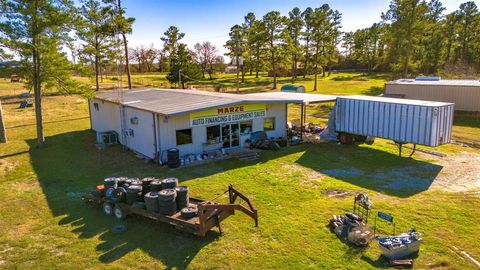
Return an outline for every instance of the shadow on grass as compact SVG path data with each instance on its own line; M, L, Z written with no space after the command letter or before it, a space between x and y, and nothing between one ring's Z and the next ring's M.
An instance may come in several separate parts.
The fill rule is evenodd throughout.
M141 218L130 218L119 223L128 225L128 230L120 234L113 233L110 229L120 222L111 217L105 216L100 209L92 209L82 202L81 195L89 191L106 177L123 175L143 177L148 175L162 177L173 174L183 180L195 179L247 166L299 152L303 153L296 163L315 170L321 173L358 186L363 188L386 193L394 196L407 197L426 190L441 169L440 166L412 159L398 157L394 154L368 147L343 146L334 144L306 145L291 147L277 152L267 151L263 153L260 160L251 162L223 161L192 167L187 170L182 168L173 170L161 169L157 166L137 159L132 153L123 151L120 146L111 147L99 152L94 146L94 131L84 130L47 137L47 147L34 150L35 140L26 141L32 148L30 152L31 162L51 211L54 216L63 218L58 222L60 226L71 226L80 239L98 239L102 242L96 246L99 261L106 263L115 261L135 250L139 249L162 262L168 268L185 268L203 248L219 237L219 233L211 232L204 239L177 231L172 226Z
M383 87L375 86L373 86L365 90L361 90L363 91L361 92L363 95L376 96L377 96L383 93L384 91Z
M454 125L461 126L465 127L478 128L480 129L480 114L476 116L466 113L459 112L455 112L454 119Z
M46 198L50 209L54 216L63 217L59 222L60 226L74 226L73 232L81 239L87 239L98 238L101 242L95 249L101 254L98 258L100 262L107 263L116 261L132 251L139 249L162 262L167 269L184 269L201 249L219 237L219 233L212 231L204 239L178 231L168 224L158 223L142 218L130 217L122 222L104 215L100 208L96 210L82 202L81 196L100 183L102 178L112 175L119 175L140 176L166 174L169 170L161 170L155 165L145 163L117 146L108 148L101 153L93 146L95 137L92 131L85 130L76 132L65 133L45 138L47 147L35 150L36 143L34 139L26 141L33 148L30 152L31 162ZM110 230L116 224L125 224L129 227L125 233L115 233Z
M398 197L406 198L427 190L428 189L443 167L442 166L418 160L411 158L399 157L395 154L373 148L369 146L340 145L332 143L320 145L321 147L308 147L303 154L296 162L305 167L310 168L325 175L350 183L359 187Z

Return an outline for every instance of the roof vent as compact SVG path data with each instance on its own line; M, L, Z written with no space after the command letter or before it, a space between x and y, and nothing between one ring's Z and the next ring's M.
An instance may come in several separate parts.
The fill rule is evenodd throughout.
M441 77L431 76L418 76L414 79L417 81L440 81L441 79Z

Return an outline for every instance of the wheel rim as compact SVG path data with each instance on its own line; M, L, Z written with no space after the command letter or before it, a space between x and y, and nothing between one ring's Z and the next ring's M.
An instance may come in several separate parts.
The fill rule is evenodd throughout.
M117 208L117 209L114 210L115 217L119 219L121 219L123 216L121 210Z
M112 213L112 209L110 205L104 205L104 212L108 215L110 215Z

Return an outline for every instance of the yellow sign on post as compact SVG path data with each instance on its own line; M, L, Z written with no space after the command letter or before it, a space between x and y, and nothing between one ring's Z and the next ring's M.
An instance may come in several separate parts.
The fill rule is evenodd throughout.
M225 106L207 110L203 111L196 112L190 113L190 127L198 126L213 125L231 122L250 120L258 118L264 118L266 115L266 104L241 104L239 105Z

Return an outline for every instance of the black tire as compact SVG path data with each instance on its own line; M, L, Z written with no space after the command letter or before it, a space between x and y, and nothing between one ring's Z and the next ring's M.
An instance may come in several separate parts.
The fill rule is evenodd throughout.
M143 187L140 185L130 185L126 190L127 193L139 193L141 192Z
M120 220L121 220L125 219L127 215L125 210L120 207L116 205L113 209L113 213L115 217L116 218Z
M176 201L177 205L177 209L182 209L189 206L189 192L188 187L184 186L179 186L175 188L177 194Z
M150 186L151 182L155 180L157 180L153 177L146 177L142 179L141 178L142 184L142 193L143 195L151 191Z
M112 204L108 202L104 202L102 206L103 212L107 215L109 216L113 214L113 204Z
M341 133L338 135L338 139L342 145L343 144L348 145L353 143L353 136L351 134L345 133Z
M146 205L145 202L136 201L132 203L132 207L136 208L145 209L146 209Z
M162 185L162 189L174 189L178 184L178 180L177 178L169 177L171 178L166 178L161 181Z
M142 181L138 178L130 178L131 182L130 186L131 185L137 185L142 186Z
M158 192L158 199L161 201L175 201L176 196L176 192L175 189L162 189L162 190Z
M125 184L126 182L129 178L127 177L116 177L116 186L119 187Z
M115 203L120 202L124 202L125 200L126 195L126 191L123 187L119 187L114 189L110 196L111 200Z
M280 150L280 145L278 143L274 142L273 141L270 145L271 150L276 151Z
M132 203L141 199L142 191L142 186L134 185L127 187L126 202L128 204L132 204Z
M182 209L181 209L180 213L181 217L189 219L189 218L193 218L193 217L197 216L198 212L198 209L195 207L186 207Z
M104 181L104 186L105 190L109 188L114 187L116 183L116 178L114 177L108 177L110 178L105 178Z
M144 200L146 208L147 211L156 212L158 212L159 208L158 192L156 191L152 191L144 195Z
M176 203L175 201L166 202L164 201L160 201L159 204L159 213L165 215L172 215L176 213L177 212Z
M354 138L355 143L357 143L361 144L365 143L365 142L367 138L367 136L357 135L355 135Z
M150 191L157 191L157 192L161 190L162 190L162 184L160 180L155 180L151 182L149 186L150 186Z

